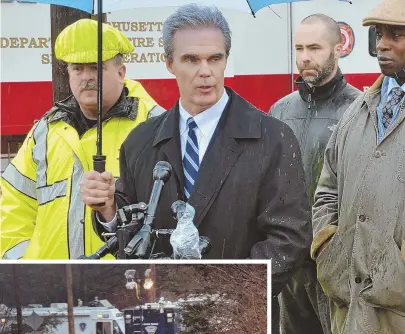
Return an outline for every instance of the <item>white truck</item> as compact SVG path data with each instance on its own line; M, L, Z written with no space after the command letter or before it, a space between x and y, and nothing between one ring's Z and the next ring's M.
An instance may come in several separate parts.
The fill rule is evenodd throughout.
M123 313L112 305L106 300L100 300L93 306L77 306L73 308L74 320L74 333L93 334L125 334L125 326ZM67 303L53 303L48 307L42 307L42 305L33 304L22 308L23 326L27 333L31 331L36 333L57 334L69 334ZM1 324L0 325L0 333L16 333L17 319L16 309L7 309L3 308L3 312L0 311Z

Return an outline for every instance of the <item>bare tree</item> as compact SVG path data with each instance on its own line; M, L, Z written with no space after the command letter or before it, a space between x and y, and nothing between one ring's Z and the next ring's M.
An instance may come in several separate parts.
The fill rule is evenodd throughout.
M22 312L19 295L20 293L17 274L16 267L16 265L12 264L13 271L15 298L16 311L17 319L17 329L19 333L22 332Z
M203 265L181 266L181 274L178 268L173 268L177 277L176 284L190 287L181 293L184 298L193 293L206 300L200 303L192 303L185 308L186 312L185 317L191 332L198 333L267 333L267 265L238 265Z

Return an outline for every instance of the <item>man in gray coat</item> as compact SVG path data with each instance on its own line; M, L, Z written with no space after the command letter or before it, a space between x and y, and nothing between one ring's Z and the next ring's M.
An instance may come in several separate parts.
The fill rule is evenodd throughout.
M297 67L301 76L296 80L298 90L277 102L270 110L270 115L282 120L292 128L299 141L302 153L307 186L310 203L312 205L315 191L322 167L325 148L332 132L344 112L361 92L347 83L338 66L338 60L342 51L340 27L332 18L322 14L314 14L304 19L296 32L295 47L296 51ZM281 333L294 334L315 334L330 333L330 321L329 302L317 281L316 265L310 258L308 253L308 258L301 269L296 272L279 296L280 310L280 326Z
M313 210L313 222L314 238L311 251L312 258L316 259L319 283L331 301L331 316L332 332L338 334L351 334L386 333L405 334L405 149L405 12L404 0L383 0L363 21L364 26L375 25L377 34L377 49L378 61L383 75L359 98L347 110L333 133L325 151L324 164L316 192Z

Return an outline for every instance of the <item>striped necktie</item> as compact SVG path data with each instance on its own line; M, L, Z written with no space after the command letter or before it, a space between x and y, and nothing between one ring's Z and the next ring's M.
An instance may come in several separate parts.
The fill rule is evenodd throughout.
M199 167L199 154L198 143L195 131L197 125L191 116L187 121L188 131L188 135L186 144L185 153L183 159L183 163L185 179L185 186L184 188L187 199L189 199L191 193L195 182L197 178Z

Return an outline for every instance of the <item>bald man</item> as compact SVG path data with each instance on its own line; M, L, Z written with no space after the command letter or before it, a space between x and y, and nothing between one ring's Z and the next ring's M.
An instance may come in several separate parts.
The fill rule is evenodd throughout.
M296 81L299 90L276 102L270 110L270 115L283 121L291 127L299 141L301 148L309 200L312 207L314 195L323 164L324 151L329 139L341 116L351 103L360 95L360 91L348 84L338 66L338 61L342 52L341 32L337 23L331 17L321 14L314 14L304 19L296 31L295 41L296 63L300 76ZM280 310L280 327L281 333L294 334L314 334L331 333L330 320L329 302L317 280L316 264L310 258L308 253L308 258L301 269L297 271L279 296Z

